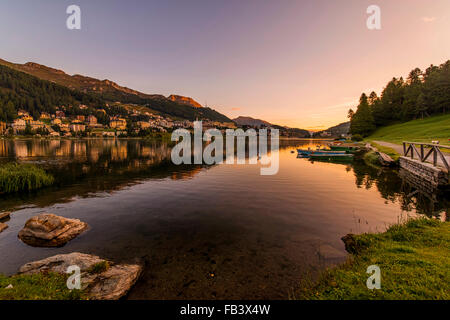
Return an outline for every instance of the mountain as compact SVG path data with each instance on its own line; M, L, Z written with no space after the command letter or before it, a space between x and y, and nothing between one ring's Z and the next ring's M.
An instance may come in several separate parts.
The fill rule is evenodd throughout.
M190 98L172 95L170 99L160 94L147 94L125 87L121 86L114 82L106 79L101 80L81 75L68 75L63 71L32 62L21 64L16 64L0 59L0 65L34 76L42 80L46 80L82 93L95 95L100 97L104 102L117 102L131 104L143 105L161 113L169 116L191 120L200 119L209 119L215 121L227 122L231 121L228 117L210 108L199 108L202 106Z
M171 95L167 98L170 100L181 104L185 104L192 107L199 108L203 108L203 106L190 97L186 97L178 95Z
M345 122L338 125L334 126L322 131L316 132L315 135L319 135L325 132L327 132L331 133L331 136L334 137L339 137L343 134L348 134L350 130L350 122Z
M265 126L272 127L279 130L281 135L289 137L304 138L310 138L310 134L307 130L296 128L291 128L283 126L275 125L263 120L240 116L240 117L233 119L234 122L239 125L242 126L260 127Z
M273 125L268 122L263 120L257 119L250 117L249 117L240 116L232 120L235 122L235 123L241 126L249 126L256 127L267 126L271 126Z

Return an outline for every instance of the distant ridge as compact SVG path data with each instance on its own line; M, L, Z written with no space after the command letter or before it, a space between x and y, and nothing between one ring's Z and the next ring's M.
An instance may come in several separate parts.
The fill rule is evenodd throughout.
M203 106L193 99L192 98L178 95L171 95L167 98L170 100L181 104L185 104L196 108L203 108Z
M267 126L272 126L272 124L268 122L263 120L257 119L251 117L241 116L240 116L232 120L237 124L243 126L252 126L256 127Z
M329 128L325 130L316 132L315 135L319 135L326 132L330 133L332 137L339 137L343 134L349 134L350 128L350 122L348 121Z
M279 130L284 136L293 137L308 138L311 136L309 131L303 129L295 128L289 128L289 127L272 124L264 120L252 118L253 117L247 117L241 116L234 119L233 120L235 123L241 126L262 127L272 127Z

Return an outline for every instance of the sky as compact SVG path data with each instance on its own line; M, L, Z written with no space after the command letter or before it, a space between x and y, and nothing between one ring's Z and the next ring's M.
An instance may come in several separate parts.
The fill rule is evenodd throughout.
M350 107L355 107L362 92L379 91L393 77L406 76L415 66L424 69L431 64L438 65L450 59L450 0L277 0L160 0L156 1L132 0L1 0L0 5L0 58L16 63L35 62L63 70L69 74L80 74L114 81L121 85L147 93L186 95L230 117L249 116L276 124L313 130L324 129L347 120L347 112ZM81 30L68 30L66 8L73 4L81 7ZM366 11L369 5L378 5L381 10L381 30L369 30L365 24L369 16Z

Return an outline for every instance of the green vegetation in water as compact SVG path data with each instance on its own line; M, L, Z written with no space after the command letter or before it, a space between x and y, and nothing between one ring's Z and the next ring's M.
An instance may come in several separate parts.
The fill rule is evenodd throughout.
M381 165L381 163L379 159L379 155L375 151L371 150L364 154L363 159L366 164L370 166L380 167Z
M69 275L63 275L55 273L41 274L25 275L17 275L9 277L0 274L0 300L77 300L84 299L83 294L81 290L69 290L66 283ZM12 288L6 288L11 285L12 285Z
M431 143L431 141L438 140L442 144L449 144L448 139L450 139L450 114L445 115L435 116L423 119L414 120L400 124L396 124L380 128L367 138L367 140L376 140L389 142L398 144L402 144L403 141L416 142L426 142Z
M355 252L344 265L326 270L316 284L306 285L295 293L294 298L299 299L330 299L334 300L353 299L439 299L446 300L450 299L450 222L443 222L425 218L410 220L405 223L391 226L386 232L378 234L365 234L354 236L355 244ZM377 265L381 271L381 289L367 289L366 282L370 275L365 272L370 265Z
M52 185L54 182L54 178L42 169L30 164L24 164L8 163L0 166L0 193L11 193L35 190L44 187Z
M88 273L97 274L102 273L108 270L110 266L108 261L102 261L90 267L87 271Z
M363 157L364 162L369 166L380 167L382 166L379 155L376 151L371 150L371 151L366 152ZM394 149L388 147L382 146L373 142L369 142L373 147L377 148L379 152L384 153L391 157L394 161L398 161L400 156Z

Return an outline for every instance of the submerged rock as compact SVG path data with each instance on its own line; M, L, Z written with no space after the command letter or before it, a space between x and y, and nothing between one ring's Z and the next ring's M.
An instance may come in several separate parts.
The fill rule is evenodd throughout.
M0 221L0 233L9 227L8 226L8 225L4 223L1 223Z
M23 229L19 232L18 236L22 241L31 246L38 247L61 247L87 229L88 228L88 224L77 219L70 219L50 214L45 213L37 216L33 217L27 221Z
M354 235L352 234L348 234L340 239L344 242L346 251L351 254L357 254L360 248L359 249L359 245L358 245Z
M21 267L19 271L20 274L31 274L53 272L65 274L70 266L79 266L81 274L81 287L87 295L89 299L98 300L116 300L126 295L138 279L142 271L142 266L139 264L120 264L116 265L108 261L97 256L75 252L75 253L57 255L38 261L28 263Z

